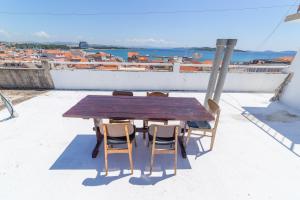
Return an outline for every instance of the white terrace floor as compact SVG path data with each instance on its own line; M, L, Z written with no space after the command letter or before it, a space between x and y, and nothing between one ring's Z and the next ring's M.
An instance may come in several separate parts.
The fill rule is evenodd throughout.
M128 199L277 199L300 200L300 119L297 114L282 105L275 103L270 104L269 99L272 94L228 93L223 94L220 104L222 109L220 125L217 135L214 151L206 152L207 148L206 138L192 138L187 150L188 158L183 160L178 153L178 170L176 176L172 176L173 159L169 156L158 156L155 162L155 172L149 177L149 153L139 134L138 141L138 148L134 149L134 175L129 175L129 165L127 155L113 155L109 157L110 176L104 177L103 150L96 159L91 159L91 152L95 142L95 138L92 128L92 120L74 119L61 117L64 112L87 94L111 94L107 92L71 91L51 91L15 106L20 116L14 119L5 120L6 111L0 112L0 200L21 199ZM204 93L171 93L171 96L196 96L202 103ZM135 95L146 95L142 92L136 92Z

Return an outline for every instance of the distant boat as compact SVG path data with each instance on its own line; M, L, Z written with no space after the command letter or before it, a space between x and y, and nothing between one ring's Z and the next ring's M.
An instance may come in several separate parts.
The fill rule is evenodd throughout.
M192 54L193 59L199 60L202 56L200 53L196 52L197 53L193 53L193 56Z

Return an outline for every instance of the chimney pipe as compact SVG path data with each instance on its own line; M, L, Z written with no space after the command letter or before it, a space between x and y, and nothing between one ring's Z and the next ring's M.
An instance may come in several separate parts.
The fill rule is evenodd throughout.
M214 59L211 71L209 82L208 84L207 91L204 102L204 105L207 109L208 107L208 103L207 105L208 99L211 99L216 86L217 78L219 70L219 69L223 55L224 49L227 42L227 39L217 39L216 44L216 50Z
M219 75L218 80L215 91L213 100L219 103L220 98L222 93L228 70L229 65L230 63L231 57L233 53L234 48L237 42L237 39L228 39L227 42L225 53Z

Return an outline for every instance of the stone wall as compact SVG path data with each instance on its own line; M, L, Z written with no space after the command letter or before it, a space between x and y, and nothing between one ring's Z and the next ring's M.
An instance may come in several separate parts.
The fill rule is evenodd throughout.
M3 89L53 89L54 85L50 74L49 69L41 68L0 68L0 88Z

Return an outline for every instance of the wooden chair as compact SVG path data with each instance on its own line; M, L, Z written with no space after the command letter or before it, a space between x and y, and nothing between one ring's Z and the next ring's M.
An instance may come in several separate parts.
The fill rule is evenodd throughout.
M174 154L174 174L176 174L177 164L177 146L178 140L179 126L173 125L159 125L151 124L149 128L148 137L152 147L151 152L151 154L150 175L152 172L153 165L154 161L154 156L157 154ZM171 147L169 148L157 148L157 145L166 145Z
M133 96L133 92L129 91L113 91L112 94L114 96ZM110 123L118 123L124 121L128 121L128 119L122 118L111 118L110 121Z
M157 92L147 92L147 96L153 96L164 97L168 97L169 95L169 93Z
M105 165L105 175L109 174L108 173L108 154L123 153L128 153L129 157L130 166L131 172L131 174L133 174L133 170L132 149L132 142L135 141L135 128L133 124L132 125L129 121L125 123L114 123L102 124L100 125L101 129L101 133L103 133L104 137L104 143ZM125 145L123 144L127 145L127 148L116 148L112 146L123 145Z
M129 91L113 91L112 95L115 96L133 96L133 92Z
M205 134L200 133L196 133L199 135L202 135L211 137L210 151L211 149L212 151L213 147L215 138L218 125L219 121L220 112L220 108L218 104L214 101L210 99L208 101L209 111L213 116L214 114L215 119L213 127L211 126L209 122L205 121L188 121L187 123L188 129L188 133L186 141L186 145L188 144L190 137L191 134L196 134L191 131L201 131ZM206 135L207 132L211 133L210 135Z
M147 96L165 97L168 97L169 95L169 93L157 92L147 92ZM144 120L143 123L143 129L146 130L148 129L149 124L149 120ZM168 124L168 120L152 120L150 121L156 122L160 122L164 124L165 125L166 125ZM143 133L143 137L145 140L145 135L146 131L144 131Z

